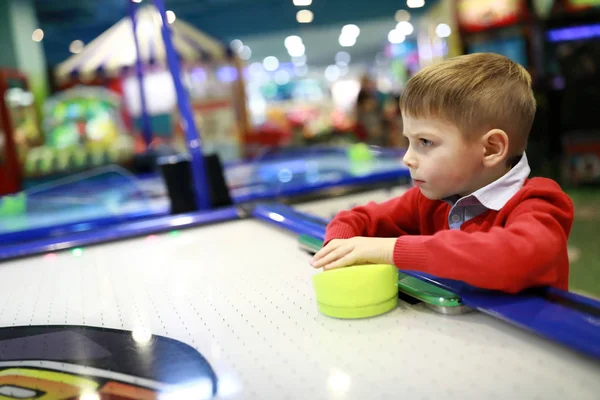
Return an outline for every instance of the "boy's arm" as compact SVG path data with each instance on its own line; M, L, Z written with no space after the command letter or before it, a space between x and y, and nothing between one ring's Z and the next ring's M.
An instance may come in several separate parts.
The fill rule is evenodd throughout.
M413 187L401 196L380 204L370 203L364 206L356 207L349 211L343 211L337 214L327 227L324 245L334 239L345 239L358 236L397 237L403 235L419 235L418 199L421 193L417 187Z
M566 257L566 246L573 219L573 206L567 195L561 192L551 194L550 198L529 198L518 205L509 217L504 227L494 227L488 232L467 232L455 230L442 231L430 236L406 236L398 238L395 245L393 258L396 266L402 269L417 270L443 278L460 280L478 287L514 293L529 287L553 284L557 281L557 270L555 264L561 253Z

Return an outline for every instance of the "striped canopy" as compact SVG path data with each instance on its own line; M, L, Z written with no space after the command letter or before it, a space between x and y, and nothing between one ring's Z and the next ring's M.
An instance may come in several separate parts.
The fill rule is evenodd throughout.
M82 78L91 78L100 73L111 76L117 75L134 66L136 58L136 51L131 18L125 17L91 42L80 52L58 65L55 73L58 80L65 80L73 76L78 76ZM232 54L226 45L198 30L177 18L170 26L172 33L173 44L183 63L206 62L221 62L232 59ZM161 32L162 20L158 12L154 6L146 6L139 9L136 14L137 28L137 35L140 48L140 57L145 65L159 65L166 66L166 54Z

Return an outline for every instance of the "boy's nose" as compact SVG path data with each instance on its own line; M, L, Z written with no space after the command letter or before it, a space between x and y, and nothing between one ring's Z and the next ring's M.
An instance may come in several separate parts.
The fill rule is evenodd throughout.
M417 164L417 162L415 158L413 153L409 147L406 152L403 158L403 161L406 166L410 168L415 168Z

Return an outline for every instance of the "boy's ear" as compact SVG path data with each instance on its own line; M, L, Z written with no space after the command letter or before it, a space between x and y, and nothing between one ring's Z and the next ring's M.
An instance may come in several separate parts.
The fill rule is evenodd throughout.
M484 157L483 162L486 167L492 167L504 163L508 156L509 146L509 139L507 133L500 129L492 129L485 134L482 138L482 142L484 153Z

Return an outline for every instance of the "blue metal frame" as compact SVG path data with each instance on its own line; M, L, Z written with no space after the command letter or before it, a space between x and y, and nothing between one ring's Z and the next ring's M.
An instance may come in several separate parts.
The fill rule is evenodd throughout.
M463 303L495 318L503 320L538 335L557 342L600 360L600 317L596 314L592 314L548 299L548 294L555 292L560 292L561 296L568 298L575 294L567 292L549 288L541 291L528 291L514 295L480 290L462 290L460 293ZM585 302L591 305L593 310L600 312L600 302L585 297Z
M18 231L4 233L0 233L0 243L3 245L22 243L49 237L54 237L91 230L101 229L109 226L151 218L164 216L169 214L168 209L158 211L142 211L116 216L112 216L48 226Z
M181 229L238 219L240 218L238 211L234 206L211 211L167 216L152 219L148 219L112 226L102 230L96 230L69 234L58 237L52 237L30 242L7 246L0 246L0 261L57 251L83 246L98 244L168 231L175 229Z
M130 5L129 6L130 16L132 23L133 35L137 57L136 58L136 73L138 82L141 108L142 130L142 135L148 149L150 149L152 141L152 131L147 106L143 78L143 67L142 60L140 56L140 49L137 34L137 20L136 15L138 6L133 1L129 1Z
M289 207L279 204L259 204L253 209L252 214L255 218L260 219L298 234L303 234L318 237L324 233L324 229L319 222L310 222L307 217Z
M439 278L416 271L401 270L403 273L429 282L459 295L465 305L534 333L572 348L590 356L600 359L600 301L551 287L528 290L518 294L510 294L494 291L478 289L463 282ZM278 205L264 205L254 213L259 213L261 219L298 234L307 234L324 241L326 220L309 218L290 207Z
M192 177L192 182L196 201L196 205L199 210L206 210L210 209L211 205L209 185L206 174L202 149L202 141L200 133L196 127L191 106L186 92L181 81L179 60L171 39L171 32L166 15L166 11L163 0L154 0L154 4L158 10L162 20L162 32L168 64L175 86L179 108L183 119L182 123L185 135L185 141L191 157L190 162Z

